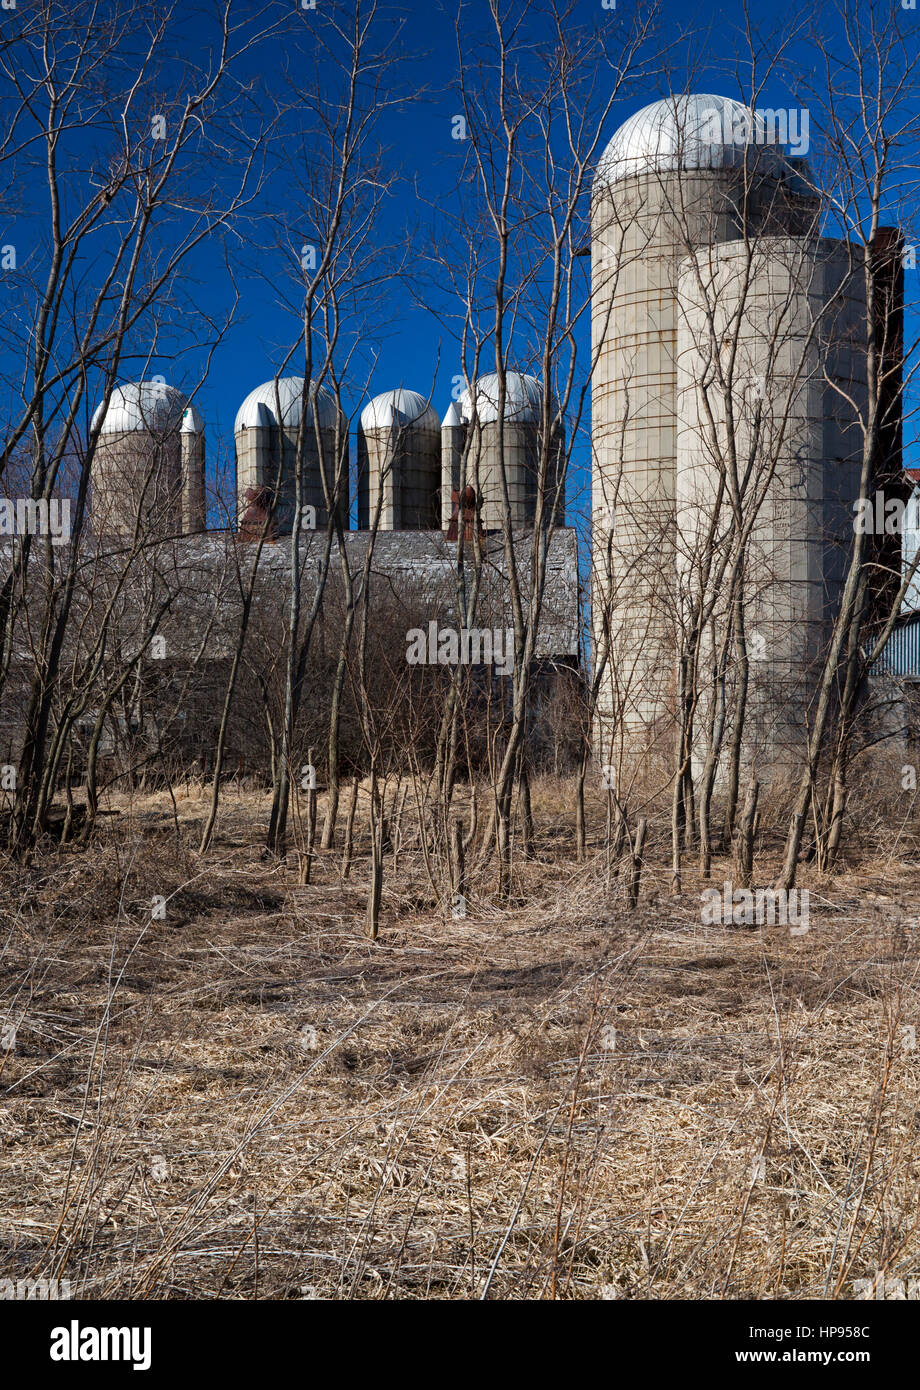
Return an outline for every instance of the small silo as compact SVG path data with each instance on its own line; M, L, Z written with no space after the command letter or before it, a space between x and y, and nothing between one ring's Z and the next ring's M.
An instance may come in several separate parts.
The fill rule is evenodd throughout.
M362 410L358 431L358 528L371 529L380 505L379 530L439 529L439 495L441 469L439 417L426 398L415 391L396 389L378 395Z
M237 497L241 517L249 509L253 494L276 496L272 531L274 535L290 534L293 525L298 455L300 449L301 501L303 508L313 508L317 530L326 527L328 519L326 496L336 502L344 529L348 527L348 425L330 392L313 381L306 393L304 377L291 376L269 380L248 394L237 412L234 429L236 451ZM308 394L312 407L303 420L304 397Z
M502 530L506 492L511 527L532 527L536 520L544 426L543 387L535 377L510 371L505 374L503 421L498 413L501 398L500 377L495 373L482 376L448 410L442 426L442 525L446 506L449 520L450 494L460 486L463 455L466 449L466 485L474 486L479 501L481 525L486 532ZM564 526L564 495L561 483L564 436L561 427L552 425L556 405L552 406L550 427L553 432L547 453L542 520L544 525Z
M92 418L92 429L100 428L91 469L93 527L99 535L186 534L205 529L204 434L200 414L181 392L158 379L116 387L104 412L101 404Z

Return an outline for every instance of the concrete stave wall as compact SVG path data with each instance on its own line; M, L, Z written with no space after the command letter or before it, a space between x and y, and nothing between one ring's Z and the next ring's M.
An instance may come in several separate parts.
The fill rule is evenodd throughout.
M380 530L433 529L439 525L439 490L441 482L441 432L439 426L422 419L408 423L358 431L358 528L367 530L372 525L381 488L383 495L379 524Z
M696 247L715 247L738 236L740 226L757 233L779 223L794 227L807 225L814 216L814 202L790 191L783 178L737 167L687 171L647 172L595 186L592 209L592 430L593 452L592 506L593 620L595 660L606 651L608 658L598 700L598 751L603 761L644 760L656 750L670 756L675 676L676 626L681 618L676 593L676 358L679 315L677 285L679 263Z
M248 504L245 497L247 489L276 488L279 476L279 457L281 466L277 503L274 514L274 530L277 535L290 534L293 522L298 442L298 428L262 425L241 428L235 435L238 506L242 515ZM337 462L335 428L321 429L318 442L315 428L311 424L304 428L302 446L302 505L315 507L317 530L327 526L328 518L321 467L325 472L331 496L334 487ZM339 503L339 511L344 528L348 527L349 504L346 473L345 488ZM347 436L343 420L339 442L340 449Z
M510 522L512 528L529 528L535 524L537 507L542 428L541 424L508 419L500 436L498 423L494 421L445 426L442 433L442 525L450 519L450 492L459 488L463 453L466 446L466 484L475 487L479 499L481 523L485 531L501 531L505 512L505 491L502 484L501 460L503 456ZM565 525L565 507L564 490L560 485L564 455L564 436L560 430L551 443L546 473L543 525L560 527Z
M858 496L863 447L859 416L867 401L865 358L854 348L865 331L865 293L861 267L847 244L820 238L761 238L753 247L737 240L683 261L677 289L681 310L677 344L677 560L680 586L688 592L699 585L700 556L707 549L727 558L736 537L727 501L719 502L719 484L732 466L732 440L739 474L755 460L742 500L744 520L753 522L745 565L743 590L750 677L745 734L745 763L770 777L800 766L816 685L827 648L853 541L852 499ZM719 341L732 344L731 423L729 427L723 386L713 379L713 354ZM724 632L729 592L718 593L709 579L716 629ZM712 693L704 678L699 727L706 725ZM729 700L737 673L731 668Z
M141 534L163 536L181 534L183 527L183 469L181 435L178 427L162 433L145 430L130 430L100 434L91 465L91 500L93 527L98 535L132 536L140 521Z

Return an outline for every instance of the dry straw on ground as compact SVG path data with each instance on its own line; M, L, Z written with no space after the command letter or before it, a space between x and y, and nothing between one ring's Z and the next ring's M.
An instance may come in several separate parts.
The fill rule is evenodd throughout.
M408 835L396 877L386 876L380 940L363 937L367 846L359 838L353 874L342 884L338 852L319 855L309 888L297 887L297 867L260 861L257 850L266 804L251 794L227 799L219 840L205 861L192 853L203 798L137 800L89 852L47 851L28 868L5 869L0 1019L16 1037L0 1056L0 1278L67 1277L79 1298L850 1298L857 1279L918 1277L920 1057L909 1030L919 1021L920 870L907 860L854 869L831 886L813 881L809 932L700 925L699 883L670 899L653 842L638 912L627 913L619 878L606 893L602 850L574 864L563 787L541 789L536 860L517 866L512 904L496 906L482 884L465 920L444 917ZM151 919L153 895L167 898L165 920Z

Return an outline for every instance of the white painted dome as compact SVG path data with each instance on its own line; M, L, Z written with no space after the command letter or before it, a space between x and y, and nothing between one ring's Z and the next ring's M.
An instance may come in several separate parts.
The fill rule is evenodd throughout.
M598 162L595 181L610 183L630 176L656 171L715 169L743 163L746 149L753 143L760 147L767 142L764 120L742 102L712 94L673 95L647 105L625 121L614 134Z
M137 383L128 383L113 390L100 432L106 434L145 430L161 433L179 426L185 432L201 433L204 424L196 407L189 402L183 393L161 380L154 380ZM103 405L99 404L92 418L92 427L96 428L103 415Z
M286 428L297 429L300 425L305 378L301 376L289 376L265 382L247 395L237 413L234 426L234 434L242 429L277 424L277 411L280 404L282 423ZM334 398L326 388L312 381L309 393L315 404L320 429L336 428L337 410Z
M362 412L360 418L360 427L364 432L393 426L402 427L417 423L440 430L440 419L426 398L418 392L396 388L378 395L369 402Z
M543 401L543 391L541 383L534 376L508 371L505 378L505 419L517 423L536 423L542 419ZM481 425L497 422L500 386L498 373L491 373L479 377L474 384L476 414ZM459 416L463 423L469 423L473 417L473 397L469 388L459 398Z

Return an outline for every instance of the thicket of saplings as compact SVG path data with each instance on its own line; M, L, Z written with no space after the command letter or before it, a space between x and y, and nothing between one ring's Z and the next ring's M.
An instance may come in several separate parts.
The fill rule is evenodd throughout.
M441 857L449 880L451 820L460 819L467 861L488 868L491 786L506 749L511 680L481 666L463 670L406 663L401 633L427 620L422 610L389 597L363 635L353 633L341 672L339 592L332 586L311 643L291 759L294 806L289 847L314 858L323 850L345 851L350 870L356 855L365 854L379 816L386 848L427 849ZM173 809L181 799L186 813L173 817L176 838L195 849L204 815L188 815L189 800L248 798L252 848L260 853L264 844L264 800L275 780L284 696L283 641L277 614L261 614L252 622L227 717L221 767L215 761L231 663L229 653L187 666L145 658L113 694L102 681L84 694L85 713L70 725L39 851L58 845L84 850L100 836L117 835L131 808L163 792ZM527 753L518 771L512 825L515 858L597 858L610 885L628 895L628 877L619 868L641 851L649 886L659 870L664 883L671 849L673 801L666 746L639 772L611 786L610 768L589 755L591 732L584 681L573 667L545 662L534 671ZM856 725L841 863L851 864L887 848L913 846L917 836L917 769L903 741L862 742ZM746 816L746 796L759 771L747 766L732 815L721 783L713 799L713 861L704 877L729 871L752 852L767 882L781 851L795 794L795 775L759 786L753 817ZM30 672L11 668L2 697L10 729L24 715ZM691 785L680 836L692 882L698 844ZM330 819L330 712L335 705L336 812ZM95 814L87 814L87 761L95 737ZM3 834L12 841L13 789L4 790ZM800 859L803 869L814 862L816 836L806 834ZM458 695L454 728L444 715L452 687ZM584 844L576 836L579 796L585 805ZM480 891L489 892L488 874L479 874ZM100 730L96 716L103 705L107 711Z

